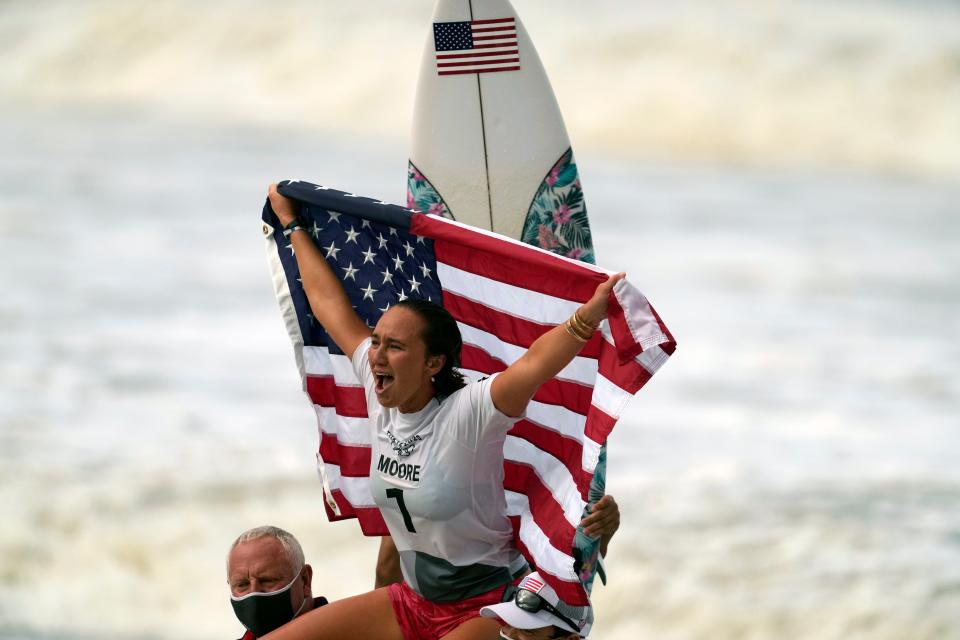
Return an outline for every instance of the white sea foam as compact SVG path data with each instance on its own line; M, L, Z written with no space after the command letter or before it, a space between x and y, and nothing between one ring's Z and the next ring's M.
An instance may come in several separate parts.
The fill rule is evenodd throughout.
M875 0L841 3L818 0L683 0L671 3L603 0L586 4L572 0L536 3L517 0L516 5L545 62L576 148L612 151L625 156L755 166L851 167L918 174L956 175L960 166L960 13L955 3ZM360 3L296 0L279 2L212 0L199 4L180 0L158 3L93 0L87 2L17 0L0 7L0 99L23 105L126 105L190 119L229 120L349 132L353 135L405 141L409 128L415 80L432 4L427 0L370 0Z

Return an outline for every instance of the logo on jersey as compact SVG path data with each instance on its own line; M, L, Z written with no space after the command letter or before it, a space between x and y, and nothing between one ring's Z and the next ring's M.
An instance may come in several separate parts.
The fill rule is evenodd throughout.
M401 463L394 459L388 457L381 454L378 462L377 469L381 474L393 477L401 480L405 480L413 482L419 482L420 478L420 465L416 465L407 463Z
M401 457L406 457L410 455L418 443L424 439L419 435L415 435L405 440L400 440L393 435L388 429L385 433L391 443L392 449Z

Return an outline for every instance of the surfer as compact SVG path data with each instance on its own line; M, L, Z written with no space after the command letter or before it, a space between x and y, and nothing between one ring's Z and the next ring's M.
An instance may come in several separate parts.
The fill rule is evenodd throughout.
M302 547L292 534L278 527L262 526L245 531L231 545L227 559L227 577L231 592L231 603L236 616L247 630L240 640L255 640L304 613L327 604L326 597L312 597L312 566L306 564Z
M386 310L372 331L355 312L334 273L298 220L294 202L279 194L274 183L268 191L271 206L289 236L313 315L351 362L364 387L371 430L371 490L400 554L404 582L332 603L302 615L267 636L271 640L355 637L396 639L433 638L468 640L498 637L498 622L478 615L481 607L499 602L505 588L526 565L513 545L503 489L503 447L508 429L522 417L535 391L571 362L607 314L607 301L613 287L625 274L613 275L564 323L541 335L516 362L498 374L467 385L457 369L462 342L456 322L443 307L421 300L405 300Z

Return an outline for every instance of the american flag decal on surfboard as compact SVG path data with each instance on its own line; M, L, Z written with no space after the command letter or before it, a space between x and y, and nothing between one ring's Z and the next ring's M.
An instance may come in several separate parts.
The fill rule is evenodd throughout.
M506 18L453 22L433 23L437 70L439 76L460 74L515 71L521 69L515 17Z

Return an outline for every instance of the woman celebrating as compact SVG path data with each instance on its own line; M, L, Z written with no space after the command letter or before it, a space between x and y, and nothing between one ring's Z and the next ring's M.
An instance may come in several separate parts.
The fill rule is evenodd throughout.
M625 274L612 275L566 323L541 335L520 358L501 373L468 385L457 370L462 342L456 321L441 306L409 299L391 306L381 317L372 331L355 312L336 276L306 232L294 230L290 234L303 286L315 318L352 362L354 371L364 387L371 430L370 488L400 554L404 582L336 602L302 616L267 636L271 640L343 638L479 640L498 637L498 622L479 617L480 607L499 602L505 587L526 564L513 545L503 489L504 442L510 427L522 417L536 390L570 363L606 315L609 292ZM274 212L284 228L297 229L295 203L282 196L272 184L268 195Z

